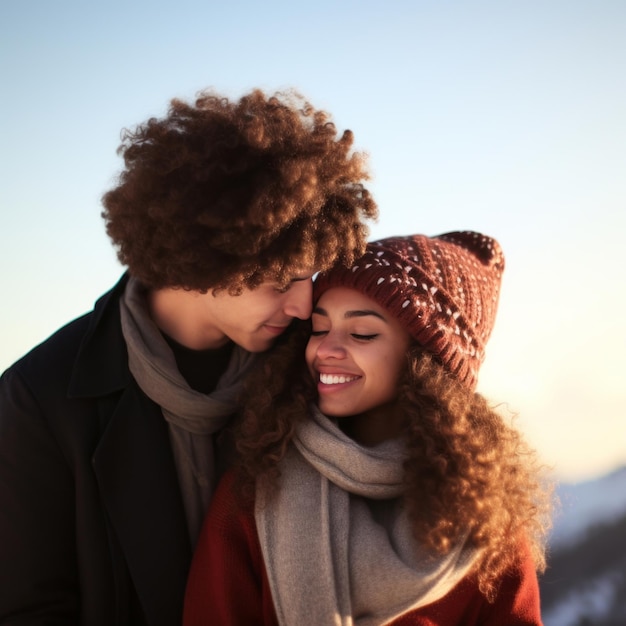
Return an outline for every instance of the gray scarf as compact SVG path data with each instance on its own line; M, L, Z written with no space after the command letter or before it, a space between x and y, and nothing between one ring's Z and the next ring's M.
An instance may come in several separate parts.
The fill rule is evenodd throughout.
M471 568L477 553L461 543L446 556L433 555L415 541L402 503L404 450L400 441L387 441L373 448L361 447L313 406L311 418L299 424L292 448L281 464L281 488L271 498L261 482L257 486L255 518L278 620L282 626L297 624L316 626L371 626L385 624L409 611L434 602L450 591Z
M147 308L145 291L136 279L130 278L120 303L122 330L128 350L129 368L138 385L146 395L160 406L169 426L169 433L183 499L192 546L195 544L216 484L215 456L213 438L229 420L237 408L237 396L241 388L244 376L255 360L255 356L236 345L227 368L213 393L206 395L191 389L179 372L171 349L150 317Z

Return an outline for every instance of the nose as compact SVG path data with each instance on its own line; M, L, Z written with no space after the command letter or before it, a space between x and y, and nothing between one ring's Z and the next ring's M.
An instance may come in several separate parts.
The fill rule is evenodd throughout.
M308 279L294 282L292 286L287 293L287 297L284 306L284 313L290 317L296 317L300 319L307 319L311 316L312 310L312 279Z
M316 357L321 360L331 359L343 359L346 355L345 347L336 333L331 330L324 336L316 338L316 340L312 338L310 341L317 341L315 348Z

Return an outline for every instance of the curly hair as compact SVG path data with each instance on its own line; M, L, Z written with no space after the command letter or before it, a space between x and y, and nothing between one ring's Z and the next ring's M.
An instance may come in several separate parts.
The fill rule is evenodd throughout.
M480 394L459 383L433 356L416 345L408 353L408 367L400 386L398 402L406 417L404 434L409 453L405 466L406 500L417 538L437 552L447 553L459 537L468 531L470 541L481 550L476 572L481 592L492 599L497 589L497 580L507 570L517 565L520 541L524 541L528 546L537 570L541 572L545 569L545 544L551 520L552 490L547 469L541 465L535 452L516 429Z
M226 288L232 293L240 293L244 287L253 288L269 277L285 285L296 267L324 270L336 262L347 264L364 252L367 230L363 220L377 218L377 207L362 181L369 179L366 154L352 151L353 133L347 129L340 137L328 113L315 108L295 91L279 92L269 97L257 89L233 102L209 90L198 93L194 106L174 98L164 119L152 118L132 131L124 130L118 151L126 164L115 187L103 195L103 217L121 263L149 288L171 287L202 291Z
M269 489L277 487L280 474L279 465L287 450L295 431L296 424L307 417L309 404L316 399L316 391L303 357L306 344L311 331L311 321L295 319L288 332L280 336L275 343L272 350L260 356L260 363L246 379L241 399L240 412L234 423L233 429L238 457L236 468L238 475L237 487L240 495L249 502L254 496L254 487L257 476L266 478Z
M435 553L448 553L458 539L469 533L469 540L480 552L473 572L484 595L491 600L496 596L499 577L519 563L521 542L528 547L538 571L545 570L545 544L552 511L552 490L547 469L543 467L518 430L511 425L478 393L459 383L427 352L414 344L407 353L407 366L399 385L398 403L405 415L403 432L409 455L404 465L405 501L416 539ZM237 427L237 448L240 455L238 483L240 496L251 498L255 480L262 476L272 489L278 488L280 473L279 465L293 437L297 421L307 417L307 407L315 398L315 389L302 357L307 335L306 324L300 323L300 328L265 358L264 366L247 380L242 418Z

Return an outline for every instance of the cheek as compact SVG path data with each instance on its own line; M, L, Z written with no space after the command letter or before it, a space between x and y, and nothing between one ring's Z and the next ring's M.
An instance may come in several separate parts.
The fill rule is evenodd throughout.
M405 366L406 358L404 352L400 353L394 351L387 356L389 357L385 360L384 371L384 376L387 386L397 387Z
M250 311L255 311L258 316L267 318L273 315L282 308L280 300L268 297L261 302L249 308Z

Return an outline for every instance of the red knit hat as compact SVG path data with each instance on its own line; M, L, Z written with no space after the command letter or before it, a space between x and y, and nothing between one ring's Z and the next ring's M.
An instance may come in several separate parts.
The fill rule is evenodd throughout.
M340 265L319 275L314 282L314 303L330 288L339 286L354 288L372 299L398 319L416 341L439 359L449 372L470 388L475 388L479 368L484 358L485 345L492 331L496 315L502 273L505 265L503 253L497 241L480 233L464 231L447 233L433 237L418 235L385 238L368 244L366 252L350 269Z

